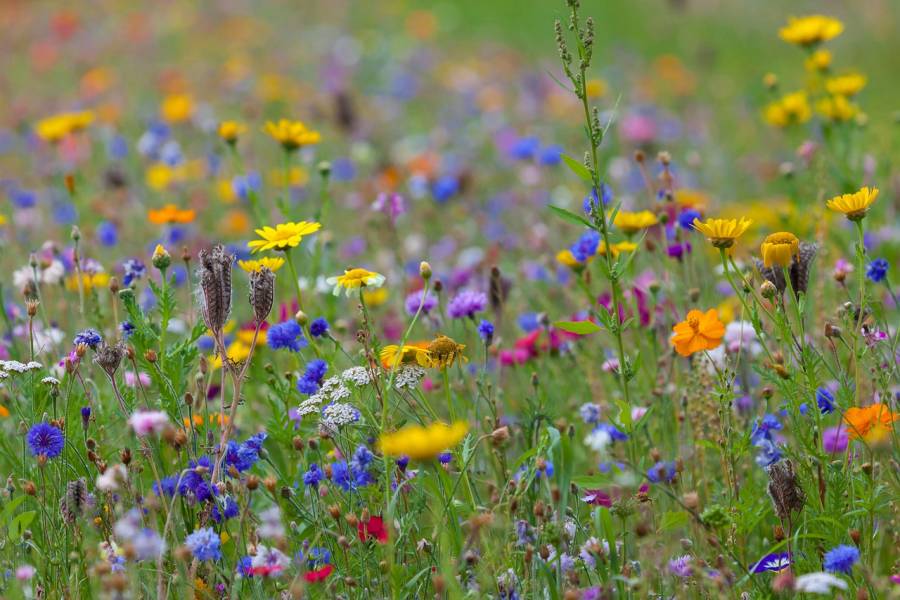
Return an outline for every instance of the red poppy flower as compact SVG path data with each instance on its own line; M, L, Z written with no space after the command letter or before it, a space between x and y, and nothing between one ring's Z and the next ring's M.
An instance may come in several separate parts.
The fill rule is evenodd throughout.
M314 583L323 581L328 578L334 569L333 565L328 564L316 570L308 571L304 574L304 578L307 582Z
M388 536L382 517L378 516L372 516L368 523L358 522L358 536L360 540L364 542L368 539L375 539L378 543L383 544L387 542Z

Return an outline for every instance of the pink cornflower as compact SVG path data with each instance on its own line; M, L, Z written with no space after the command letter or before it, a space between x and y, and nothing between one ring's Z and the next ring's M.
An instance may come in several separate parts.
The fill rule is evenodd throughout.
M151 383L149 375L144 372L140 372L136 375L134 371L124 371L124 381L127 386L134 388L139 381L142 387L149 387Z
M136 436L143 437L152 434L158 434L162 432L169 423L169 419L166 413L159 411L137 411L128 419L129 425L134 429Z

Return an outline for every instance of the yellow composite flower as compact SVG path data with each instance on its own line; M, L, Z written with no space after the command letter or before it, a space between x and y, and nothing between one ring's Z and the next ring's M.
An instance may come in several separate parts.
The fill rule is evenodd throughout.
M850 120L856 116L859 112L859 108L856 104L849 101L845 96L836 95L821 99L816 104L817 111L828 119L835 122L845 122Z
M174 224L187 224L192 222L196 216L194 209L179 209L175 204L166 204L162 209L152 209L148 210L147 215L149 222L157 225Z
M824 48L819 48L810 55L805 62L805 68L810 71L824 71L830 67L832 60L832 53L828 50Z
M878 196L879 192L878 188L863 187L857 192L850 194L844 194L833 198L826 203L827 207L832 210L844 214L848 219L853 221L860 220L865 216L870 206L874 203Z
M763 260L764 266L768 268L776 265L782 267L788 267L792 264L793 257L799 255L799 239L793 234L789 232L777 232L766 237L761 245L761 253Z
M790 17L787 25L779 30L779 37L786 42L803 46L809 46L833 39L842 33L844 26L841 21L832 17L820 15L811 15L798 18Z
M813 114L805 91L797 91L786 95L779 99L769 104L764 108L763 113L764 120L769 124L776 127L786 127L790 125L803 123L809 120Z
M608 85L606 81L598 78L590 79L585 83L585 88L588 98L595 99L605 96L608 90Z
M384 283L385 277L378 273L361 268L352 268L344 271L344 274L331 277L326 280L326 284L334 286L333 295L338 296L342 289L346 290L346 295L349 296L356 290L362 287L371 288L378 288Z
M618 257L621 252L634 252L637 248L637 244L627 241L623 241L610 245L612 258ZM606 256L606 247L605 242L601 241L597 246L596 255L601 256Z
M109 285L110 275L105 272L100 272L91 274L87 273L82 273L80 277L81 283L81 288L86 291L96 288L101 288ZM69 276L65 279L65 288L70 291L75 291L79 289L79 276L74 274Z
M397 345L390 345L383 347L379 354L382 365L385 369L390 369L401 364L416 364L420 362L418 357L420 353L425 352L430 344L427 340L420 342L413 342L403 345L401 351L401 346Z
M190 119L194 111L194 102L193 97L189 94L181 93L179 94L171 94L165 97L161 103L160 112L163 119L169 123L178 123Z
M264 257L254 260L239 260L238 263L239 267L246 272L256 272L265 267L274 272L281 268L285 264L285 259L281 257Z
M380 449L384 455L393 456L406 456L413 460L420 461L431 460L443 452L455 446L464 438L468 431L468 425L464 422L458 421L450 425L440 422L436 422L424 427L417 425L408 425L393 433L382 434L379 440Z
M85 129L93 122L95 117L93 111L79 111L62 113L45 118L37 122L35 126L35 132L39 138L47 142L56 143L71 134L76 133Z
M227 120L220 123L218 130L219 137L227 143L233 144L237 141L238 137L246 131L246 126L236 121Z
M653 226L658 223L658 219L655 214L647 210L636 212L631 212L621 211L617 213L613 224L627 234L632 234L636 232Z
M381 306L388 300L389 294L387 288L382 287L377 289L365 290L363 292L363 296L366 303L369 307Z
M708 218L705 222L695 219L692 224L693 228L704 235L713 246L721 249L731 247L734 243L749 227L753 222L749 219L741 218L740 220L734 219L718 219Z
M430 342L424 351L416 354L417 361L421 366L431 368L446 368L451 366L458 360L462 362L467 362L468 360L462 353L466 345L459 344L453 339L443 335L438 335L435 339Z
M675 191L673 195L674 201L684 208L690 208L703 211L709 203L709 198L707 194L702 191L682 188Z
M297 149L302 146L316 144L320 142L321 137L319 132L314 130L308 129L304 123L300 121L293 121L286 119L280 119L277 123L270 121L266 123L266 132L277 141L279 142L286 151L292 151Z
M248 246L253 253L261 251L276 249L282 250L295 247L299 244L304 237L316 232L321 228L321 223L301 221L277 224L275 228L268 226L255 230L261 239L248 242Z
M865 86L867 82L866 76L855 72L833 77L826 80L825 85L827 91L831 94L837 96L851 97L859 93Z
M583 263L578 260L569 249L565 249L560 251L556 255L556 260L561 264L570 268L574 268L578 267L583 266Z

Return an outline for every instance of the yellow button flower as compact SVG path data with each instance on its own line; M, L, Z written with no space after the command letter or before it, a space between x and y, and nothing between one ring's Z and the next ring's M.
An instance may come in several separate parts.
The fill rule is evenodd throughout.
M274 272L281 268L285 264L285 259L280 257L265 257L255 260L239 260L238 263L239 267L246 272L256 272L265 267Z
M693 221L693 228L707 237L708 241L716 248L728 248L732 246L737 238L739 238L749 227L753 222L748 219L742 218L738 221L737 219L713 219L711 218L702 223L698 218Z
M429 343L424 352L420 352L416 354L416 359L421 366L431 368L446 368L451 366L458 360L464 362L468 360L461 352L465 349L465 345L459 344L453 339L443 335L439 335Z
M834 197L826 203L827 207L834 211L842 213L850 220L857 221L864 218L869 208L875 201L878 196L879 192L878 188L863 187L857 192Z
M310 222L303 221L299 222L280 223L274 228L268 226L255 230L261 239L248 242L248 247L253 253L261 251L276 249L282 250L295 247L302 241L303 237L316 232L321 228L321 224L317 222Z
M229 144L235 144L239 136L243 134L246 130L246 127L242 124L235 121L228 120L220 123L218 130L219 137Z
M839 96L850 97L854 96L864 88L867 82L867 78L863 75L859 73L850 73L830 78L825 83L826 90L831 94Z
M35 133L44 141L55 144L71 134L76 133L85 129L93 122L95 117L93 111L81 111L77 112L70 112L54 115L38 121L35 126Z
M838 95L824 98L816 103L816 107L817 111L828 119L835 122L846 122L853 118L859 113L859 109L857 105L849 101L846 97Z
M150 222L157 225L178 223L179 224L186 224L192 222L196 215L194 209L179 209L175 204L168 204L160 209L152 209L147 211L147 217Z
M790 266L794 256L799 255L799 239L793 234L789 232L779 232L768 235L761 245L761 253L763 260L764 266L768 268L777 265L783 267L788 267Z
M286 151L293 151L302 146L316 144L320 142L321 137L319 132L307 128L303 122L299 121L291 121L286 119L282 119L277 122L266 122L266 132L272 137L279 142Z
M379 444L382 453L389 456L406 456L413 460L422 461L433 459L441 453L457 445L465 436L468 430L468 425L464 422L458 421L450 425L439 422L434 423L426 427L415 425L409 425L393 433L384 434L380 437Z
M193 97L189 94L171 94L164 98L160 108L162 119L169 123L178 123L190 119L194 111L194 102Z

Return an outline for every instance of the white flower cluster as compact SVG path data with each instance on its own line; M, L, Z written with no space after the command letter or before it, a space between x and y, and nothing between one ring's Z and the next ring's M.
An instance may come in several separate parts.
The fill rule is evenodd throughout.
M368 371L365 367L358 366L356 367L352 367L344 371L341 375L341 379L345 382L351 382L358 387L362 387L369 384L371 381L370 375Z
M55 285L61 282L65 274L65 268L62 262L58 259L54 259L46 266L39 265L33 269L29 264L13 272L13 283L16 288L20 289L30 282L40 283L48 285ZM35 281L35 270L37 273L37 281Z
M320 425L330 430L335 430L360 420L360 413L352 404L338 402L334 402L326 406L322 411L322 416L320 421Z
M421 380L425 377L426 373L425 369L417 365L402 365L397 370L394 379L394 387L399 390L406 389L411 389L417 387Z
M351 391L344 384L341 376L334 376L325 380L321 385L319 390L301 403L298 409L298 413L301 417L307 415L319 413L322 405L341 400L351 396Z
M13 360L9 361L3 359L0 363L0 371L7 372L7 373L11 371L20 374L35 370L42 368L42 366L39 362L32 361L25 363Z

